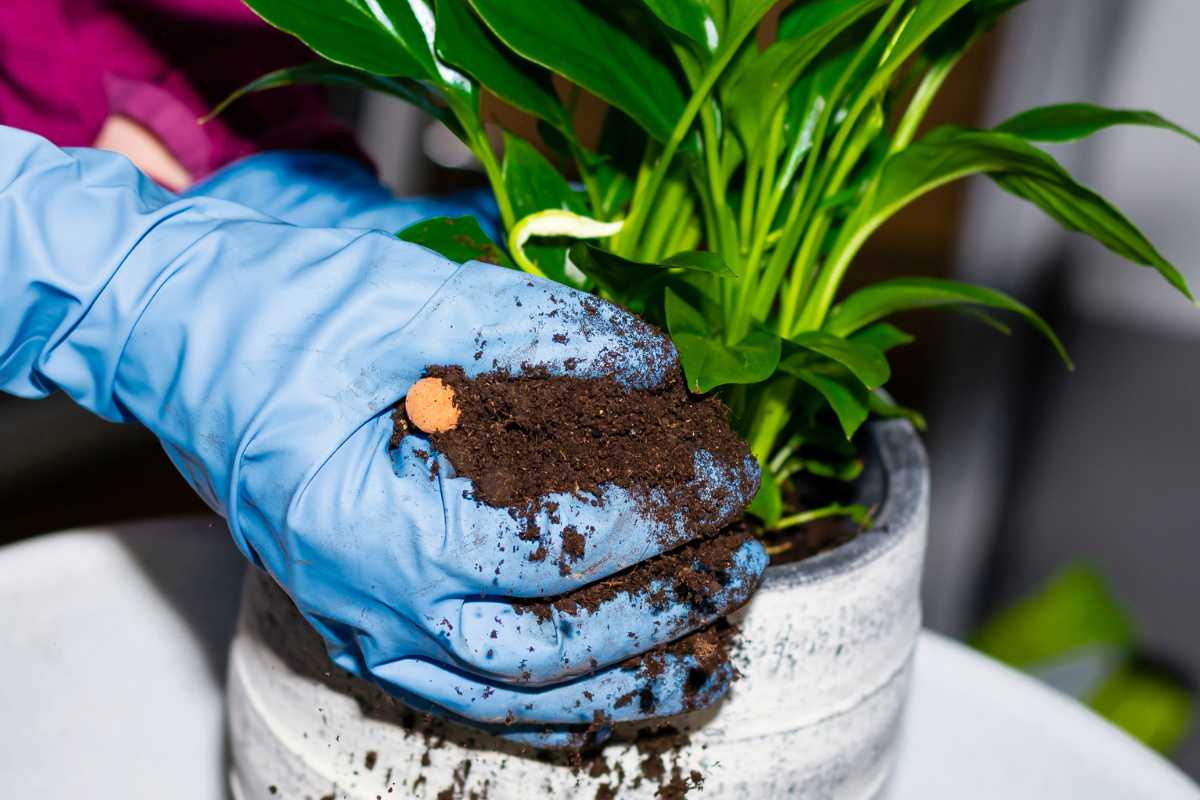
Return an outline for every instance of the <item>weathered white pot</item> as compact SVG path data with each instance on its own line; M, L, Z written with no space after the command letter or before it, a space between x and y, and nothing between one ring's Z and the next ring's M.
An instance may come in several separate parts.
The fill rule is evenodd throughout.
M872 798L879 794L889 774L920 620L919 590L928 515L928 475L923 448L907 422L887 421L871 426L872 466L863 478L863 501L878 505L877 527L839 548L799 563L769 568L759 593L735 616L743 631L738 665L743 677L718 707L675 720L691 740L662 757L668 773L677 765L684 777L697 769L706 779L688 798ZM661 784L641 776L644 757L630 740L636 731L620 731L604 751L610 771L600 776L463 729L417 719L370 685L341 673L326 659L323 647L280 590L253 571L248 579L230 662L228 687L232 789L237 800L276 796L287 799L437 797L515 800L546 796L594 800L605 784L620 798L654 798Z

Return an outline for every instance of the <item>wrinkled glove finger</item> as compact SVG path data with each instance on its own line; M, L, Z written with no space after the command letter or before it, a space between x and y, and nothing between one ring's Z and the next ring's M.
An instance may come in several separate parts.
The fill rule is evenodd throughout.
M459 663L469 670L501 681L521 685L547 685L618 663L706 626L744 605L755 589L770 558L759 541L732 534L664 556L658 563L643 563L614 579L553 600L520 605L494 600L465 601L451 626L435 626L435 631Z
M734 673L729 663L705 664L695 655L664 652L647 657L635 666L615 666L567 683L533 690L500 685L423 660L405 659L371 666L370 676L386 689L402 697L410 693L427 699L447 712L478 725L587 725L645 720L700 709L717 702L727 692Z
M611 376L636 389L660 386L679 367L674 347L663 334L617 306L557 283L477 262L467 262L454 273L409 324L396 334L410 363L425 365L460 365L469 377L499 369L517 374L532 366L545 368L547 372L584 378ZM437 331L436 335L414 336L415 332Z
M480 594L509 597L542 598L568 593L712 532L735 520L750 500L757 485L757 465L750 458L738 465L723 465L704 452L696 454L696 476L683 493L687 503L698 510L690 520L667 500L648 505L619 486L608 486L598 499L564 494L549 495L531 512L516 512L475 502L470 480L454 477L448 462L440 458L437 471L420 454L426 445L418 437L406 437L394 454L393 467L402 484L424 485L437 494L444 511L445 528L443 540L429 543L449 572L464 586L463 595ZM394 485L392 492L404 493L409 490Z

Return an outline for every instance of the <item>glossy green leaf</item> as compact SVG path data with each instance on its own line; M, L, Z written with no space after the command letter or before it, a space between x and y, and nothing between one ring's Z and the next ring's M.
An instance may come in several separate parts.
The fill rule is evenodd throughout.
M1092 709L1149 747L1163 754L1171 754L1189 734L1195 718L1195 697L1180 681L1165 673L1128 664L1110 676L1088 702Z
M719 43L719 33L709 0L642 0L655 16L668 27L682 34L709 52L715 51Z
M884 419L897 418L907 419L918 431L926 431L927 423L923 415L916 410L899 405L890 399L877 393L872 393L869 398L868 405L871 414Z
M869 416L869 401L870 393L858 379L846 372L831 372L800 368L791 373L818 391L834 412L847 439L851 438Z
M310 0L246 0L247 5L268 23L301 39L315 51L331 61L381 75L436 78L437 72L425 32L414 10L423 10L432 20L432 14L420 0Z
M853 341L867 344L885 353L896 347L909 344L915 341L913 337L890 323L878 322L854 332L849 338Z
M1036 205L1067 229L1086 234L1115 253L1136 264L1153 268L1174 288L1194 303L1195 297L1186 279L1121 212L1101 196L1073 182L1048 181L1034 175L1000 173L990 176L1001 188Z
M436 43L438 53L445 61L462 69L494 94L514 106L548 122L566 136L574 136L567 113L555 95L549 81L538 77L514 63L512 58L496 46L464 0L438 0Z
M515 218L519 220L537 212L552 209L561 209L585 216L587 209L580 195L571 188L564 177L529 142L507 133L504 138L505 152L501 171L502 179L512 205ZM566 244L530 244L524 248L524 253L548 277L578 288L584 285L584 277L575 270L568 270Z
M804 351L786 356L779 368L786 371L784 364L791 364L802 367L811 361L811 352L843 365L869 389L874 389L884 384L890 377L890 369L886 358L882 352L868 343L853 340L818 331L812 331L799 334L788 338L787 343Z
M726 277L738 277L718 254L706 251L693 251L680 253L669 257L658 263L640 262L623 257L590 243L580 242L570 249L570 260L587 275L601 276L600 282L604 283L606 278L624 284L640 275L644 277L657 271L676 269L682 269Z
M1176 124L1153 112L1139 110L1111 109L1088 104L1075 103L1048 106L1028 110L1013 117L996 127L995 130L1012 134L1028 140L1050 142L1062 142L1081 139L1107 128L1124 125L1134 125L1164 129L1180 134L1200 144L1200 137Z
M446 217L433 218L416 223L397 234L400 239L424 246L457 263L480 261L510 268L514 267L513 263L499 246L490 240L474 217L465 216L456 218Z
M1045 321L1028 307L1005 294L996 290L947 280L930 278L901 278L876 283L856 291L832 309L824 329L833 335L845 337L892 314L910 310L962 305L975 305L1016 313L1047 338L1067 365L1071 367L1071 361L1058 337Z
M848 482L856 480L863 472L866 463L860 458L841 461L831 461L819 459L802 459L799 465L803 470L815 476Z
M552 165L528 142L510 134L505 134L504 141L503 179L513 205L514 214L518 219L546 209L560 209L585 215L586 209L577 192L573 190L558 170Z
M989 655L1013 666L1027 668L1055 660L1076 649L1098 645L1128 649L1133 643L1132 624L1100 576L1088 567L1076 566L1063 571L1035 593L993 617L973 637L973 645Z
M932 62L961 53L982 34L993 28L1000 17L1027 0L971 0L971 2L956 13L930 37L925 54Z
M876 86L884 85L902 64L908 60L932 36L959 11L969 4L973 0L920 0L915 7L889 51L886 59L880 66L873 81Z
M881 224L913 200L942 185L972 174L989 174L1002 188L1034 203L1066 228L1084 233L1136 264L1152 267L1187 298L1194 299L1185 279L1153 246L1137 228L1102 196L1076 182L1052 156L1012 134L990 131L976 131L949 126L938 129L891 157L885 164L873 193L851 220L845 235L864 240Z
M668 329L676 346L689 388L696 393L705 393L718 386L729 384L748 384L763 381L774 373L780 359L781 343L779 338L763 330L754 330L739 343L730 346L725 343L702 313L690 305L668 287L665 292L665 312Z
M542 65L578 84L629 114L649 133L660 140L666 140L684 110L684 97L670 70L627 34L587 9L579 0L557 0L552 4L517 2L509 0L469 0L472 6L487 25L504 43L526 59Z
M264 75L240 88L222 101L205 117L203 122L216 116L243 96L255 92L295 85L310 85L343 86L377 91L399 97L423 110L441 121L453 131L458 132L460 127L456 119L442 106L434 102L426 88L415 80L379 75L325 61L318 61L312 63L278 70Z
M884 3L880 0L816 0L795 8L792 18L801 17L791 24L791 38L778 40L759 55L742 63L741 68L729 78L728 90L722 95L729 101L731 118L747 146L753 146L765 124L808 65L844 30Z

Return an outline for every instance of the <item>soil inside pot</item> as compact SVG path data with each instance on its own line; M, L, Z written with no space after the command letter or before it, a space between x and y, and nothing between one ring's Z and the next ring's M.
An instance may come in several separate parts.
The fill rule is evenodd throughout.
M862 530L851 517L839 516L820 519L781 530L765 532L755 519L747 517L737 524L761 538L771 556L771 565L776 566L798 562L840 546L855 538ZM784 492L783 503L786 514L823 507L832 503L851 504L860 501L858 483L803 474L790 481Z

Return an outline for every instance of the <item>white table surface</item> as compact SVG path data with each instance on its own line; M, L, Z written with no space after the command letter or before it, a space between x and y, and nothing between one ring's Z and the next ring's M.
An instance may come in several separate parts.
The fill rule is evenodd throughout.
M0 549L0 797L24 800L170 798L174 800L226 800L222 699L224 663L235 616L242 564L220 521L195 518L53 534ZM1200 800L1200 789L1173 766L1071 700L942 637L922 634L899 762L889 800L1023 800L1029 798Z

